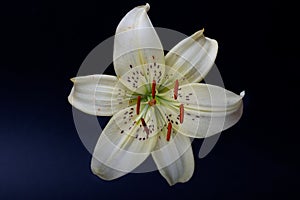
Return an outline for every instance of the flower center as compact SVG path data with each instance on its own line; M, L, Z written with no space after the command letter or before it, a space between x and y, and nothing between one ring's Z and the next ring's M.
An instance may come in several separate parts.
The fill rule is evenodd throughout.
M156 97L156 81L154 80L152 81L151 90L151 96L148 96L148 103L147 101L148 106L155 106L157 102ZM168 115L166 115L166 120L165 118L167 125L167 129L166 140L169 141L170 141L172 130L172 123L174 123L174 121L170 119ZM182 104L180 104L178 111L178 118L177 118L180 124L182 124L184 119L184 105ZM140 119L141 120L142 126L146 134L146 138L148 138L150 133L150 130L146 123L142 115ZM174 91L173 96L174 100L178 101L177 98L178 98L179 82L177 79L174 84ZM139 115L140 113L141 101L142 97L139 95L138 97L137 95L136 114ZM178 125L178 122L175 123ZM158 94L157 94L158 96L160 95Z
M128 110L124 112L123 120L120 121L123 132L127 132L131 135L140 140L144 140L156 135L157 133L164 136L165 141L170 141L175 136L174 131L179 130L181 125L184 121L184 105L180 102L182 98L182 92L180 86L182 84L186 84L185 80L180 73L167 66L163 67L157 64L148 64L133 68L120 78L121 82L127 86L133 93L128 104L131 106L135 103L135 108L128 108Z

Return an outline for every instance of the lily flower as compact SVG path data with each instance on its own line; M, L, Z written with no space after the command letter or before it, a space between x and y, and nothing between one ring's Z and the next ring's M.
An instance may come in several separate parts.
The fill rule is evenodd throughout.
M102 132L95 147L91 163L91 168L94 174L105 180L113 180L131 172L151 155L160 173L167 181L171 185L181 182L186 182L191 178L194 171L194 159L191 144L191 138L203 138L211 136L234 125L241 118L243 105L242 101L243 93L239 95L214 85L200 83L212 67L217 54L218 45L215 40L205 37L202 29L178 44L165 55L159 38L147 14L150 7L148 4L136 7L126 14L117 27L114 44L114 68L117 76L99 74L72 78L74 85L68 98L69 102L76 108L85 113L98 116L113 116Z

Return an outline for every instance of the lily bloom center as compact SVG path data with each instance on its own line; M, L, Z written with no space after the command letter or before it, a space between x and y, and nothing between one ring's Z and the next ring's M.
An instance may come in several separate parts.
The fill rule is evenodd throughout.
M178 101L178 96L180 96L179 82L184 82L184 79L176 74L177 72L165 66L161 67L160 64L156 63L137 67L130 70L123 76L119 79L127 82L130 86L131 84L133 93L130 102L134 103L135 101L135 106L136 112L127 112L130 114L128 124L132 124L132 127L128 127L131 129L135 126L142 128L144 134L134 136L137 138L143 140L155 135L158 133L162 133L166 135L164 137L167 142L171 139L172 128L178 128L184 122L184 105ZM165 109L174 111L174 113L167 113ZM172 73L164 73L169 69ZM176 79L170 76L172 75L178 79ZM132 97L136 99L132 101ZM167 95L171 92L171 95Z

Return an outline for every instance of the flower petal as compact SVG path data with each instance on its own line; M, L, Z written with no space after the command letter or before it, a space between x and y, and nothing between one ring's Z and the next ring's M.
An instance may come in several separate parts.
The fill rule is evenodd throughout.
M148 17L147 12L150 8L149 3L144 6L139 6L133 9L129 12L126 15L121 21L117 28L114 43L114 50L113 54L114 60L114 65L115 71L118 77L120 77L129 70L134 67L150 63L155 63L164 64L164 54L162 46L158 36L149 18Z
M164 124L160 122L158 117L156 106L149 106L148 104L140 103L143 105L140 105L140 110L139 114L136 114L136 106L131 106L122 110L115 115L113 117L114 120L116 125L121 128L121 134L126 134L138 139L139 140L145 140L158 134L162 127L163 129ZM141 121L141 118L143 118L146 125L146 127L145 128ZM149 131L148 133L146 132Z
M135 98L132 94L126 87L121 84L115 76L103 75L92 75L88 76L77 77L70 80L74 81L74 85L68 98L69 102L76 108L88 114L102 116L108 116L112 115L117 112L121 109L127 107L133 103Z
M91 166L93 173L103 179L107 180L111 180L122 176L132 171L138 166L148 157L155 146L157 141L157 134L151 137L147 137L144 129L140 127L141 123L140 121L135 123L128 129L125 123L129 119L123 119L124 115L124 111L127 112L126 110L122 110L113 116L101 134L97 143L94 150ZM129 107L129 110L132 111L134 107ZM133 138L133 135L138 136Z
M206 84L192 83L183 86L179 88L177 101L174 101L173 96L173 91L171 90L163 95L162 105L167 105L159 107L167 115L172 115L168 119L174 121L174 129L183 134L190 137L203 138L216 134L234 125L241 117L243 109L242 96L233 93L223 88L216 86ZM179 123L179 105L184 104L184 120L182 124ZM169 105L173 102L173 106Z
M206 75L210 70L214 63L217 54L218 48L217 41L206 37L203 34L204 30L200 30L189 37L183 40L174 47L170 51L165 58L166 65L173 67L176 70L190 83L196 82L200 82Z
M165 71L165 69L164 65L156 64L147 64L145 65L141 65L131 69L120 77L120 81L130 90L138 94L144 95L150 92L153 81L155 80L156 82L157 87L159 87L162 83Z
M173 185L179 182L186 182L191 178L194 171L194 159L190 139L187 137L180 134L177 134L176 130L172 130L171 136L171 140L168 142L166 139L166 135L167 131L165 127L156 145L156 150L151 153L152 156L161 174L167 181L169 185Z

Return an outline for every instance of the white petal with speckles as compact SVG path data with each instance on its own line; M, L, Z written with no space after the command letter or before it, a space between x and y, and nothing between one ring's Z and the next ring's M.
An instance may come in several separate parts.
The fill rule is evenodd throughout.
M243 109L242 96L233 93L223 88L216 86L205 84L193 83L179 87L177 102L172 103L175 106L163 106L161 107L167 115L171 115L170 119L174 121L174 128L181 133L189 137L202 138L216 134L234 125L241 117ZM162 101L165 105L170 104L170 101L173 101L173 91L171 90L164 95L166 101ZM184 104L184 119L182 124L179 123L179 104Z
M128 107L118 112L118 114L114 115L112 119L114 120L116 125L120 128L122 132L120 132L131 136L136 138L139 140L144 140L153 136L157 135L160 129L163 128L163 124L161 124L158 120L155 107L151 106L148 106L148 104L143 104L145 105L141 105L139 114L137 114L135 105L133 106ZM141 123L141 118L143 118L146 124L149 131L149 134L146 133L145 128Z
M169 185L173 185L179 182L187 182L192 176L194 169L194 159L190 139L183 135L177 134L175 130L172 130L171 137L170 141L167 141L166 138L167 129L165 128L160 135L161 136L156 145L156 149L152 152L152 156L161 174L167 181Z
M127 110L122 110L113 116L101 134L94 150L93 157L91 164L92 171L98 176L106 180L111 180L117 178L126 174L132 171L138 166L148 157L155 146L157 141L157 135L147 137L145 131L141 126L141 121L132 124L130 129L127 125L134 121L134 119L130 119L128 123L124 124L123 122L128 121L128 120L123 118L125 112L128 117ZM135 111L133 107L129 107L129 111ZM145 118L145 121L150 122L148 121L152 119ZM150 126L151 122L146 125Z
M173 48L170 51L166 56L165 61L167 65L172 67L180 73L187 81L191 83L196 82L200 82L206 75L210 70L214 63L217 54L218 48L217 41L206 37L203 34L203 30L202 30L195 33L191 36L185 39L179 43Z
M73 78L74 85L68 98L69 102L78 109L92 115L107 116L114 115L101 134L94 149L91 165L92 172L104 180L110 180L118 178L132 171L138 166L151 154L161 175L165 178L170 185L188 181L192 176L194 169L194 161L190 137L197 138L208 137L228 128L235 124L241 117L243 109L242 99L245 93L238 95L217 86L195 83L202 80L213 66L219 46L215 40L205 37L202 30L183 40L177 45L164 57L164 52L157 34L147 14L150 6L147 4L133 9L122 19L117 28L114 43L113 61L117 77L106 75L93 75ZM179 82L178 97L174 100L174 84ZM172 124L170 140L167 141L167 127ZM152 91L155 91L156 104L152 98ZM155 80L155 90L151 88ZM137 99L141 100L137 107ZM135 109L139 108L139 112Z
M130 90L135 93L142 95L148 94L151 93L151 89L153 81L155 80L157 85L156 88L158 88L161 84L162 83L165 71L165 67L163 65L157 64L147 64L145 65L141 65L137 67L131 69L120 77L120 81Z
M83 76L70 79L75 83L68 98L69 102L76 108L88 114L102 116L108 116L112 115L117 112L121 109L127 107L134 102L129 101L135 97L131 94L132 92L122 85L115 76L105 75L92 75L88 76Z
M113 54L115 71L118 77L120 77L129 70L137 66L152 63L160 64L164 64L164 54L162 46L159 38L147 14L150 7L148 3L144 6L139 6L133 9L122 19L117 28L114 43L114 50Z

